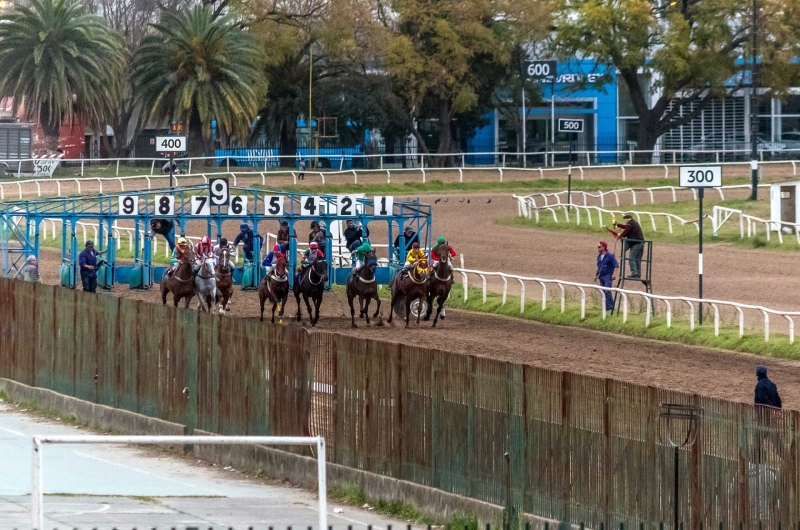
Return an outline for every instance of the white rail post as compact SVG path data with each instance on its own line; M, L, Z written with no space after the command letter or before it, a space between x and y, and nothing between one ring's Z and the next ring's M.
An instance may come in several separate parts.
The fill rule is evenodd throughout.
M43 518L43 484L42 461L42 446L37 438L33 438L32 468L31 485L31 518L35 526L35 530L43 530L44 526Z
M322 437L317 437L317 451L318 473L319 518L319 526L320 530L327 530L327 494L326 471L326 450L325 439Z
M116 164L116 176L119 176L119 173L120 159L117 159Z
M525 286L524 281L518 278L518 280L520 284L520 313L523 314L525 309Z

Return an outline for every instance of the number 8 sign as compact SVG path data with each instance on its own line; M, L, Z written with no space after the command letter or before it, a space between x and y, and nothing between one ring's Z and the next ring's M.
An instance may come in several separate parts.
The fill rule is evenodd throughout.
M174 208L175 198L174 196L156 195L154 199L155 199L154 208L155 206L155 214L162 216L173 216L175 212Z

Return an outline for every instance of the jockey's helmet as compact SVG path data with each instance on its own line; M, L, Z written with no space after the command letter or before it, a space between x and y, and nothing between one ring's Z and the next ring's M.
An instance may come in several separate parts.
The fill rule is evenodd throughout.
M186 239L182 237L181 237L177 240L177 244L180 246L186 246L188 243Z
M415 241L412 245L412 248L415 249L419 249L420 247L420 243Z
M201 243L205 245L210 245L210 238L207 236L203 236L202 240L201 238Z
M318 249L318 244L317 242L313 242L308 246L312 249Z
M228 246L228 242L227 238L223 237L220 238L220 244L219 242L220 247L226 247Z
M437 242L440 244L442 244L446 242L446 238L443 236L439 236Z
M276 244L276 246L275 244L272 250L275 252L281 251L280 250L280 246Z

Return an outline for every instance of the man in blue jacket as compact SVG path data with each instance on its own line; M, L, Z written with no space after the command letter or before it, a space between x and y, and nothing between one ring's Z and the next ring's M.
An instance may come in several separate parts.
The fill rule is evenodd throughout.
M96 274L97 264L97 256L100 254L94 250L93 242L88 240L85 244L85 250L79 254L79 266L83 288L85 292L95 293L97 284Z
M253 261L254 241L256 238L260 241L260 245L263 246L263 237L258 234L254 233L247 223L240 223L240 232L234 240L233 245L236 246L241 242L243 246L243 251L247 260Z
M598 244L597 268L596 279L602 287L612 287L615 279L614 274L619 265L614 255L608 252L606 241L600 241ZM605 302L606 310L610 311L614 309L614 301L611 291L605 291Z

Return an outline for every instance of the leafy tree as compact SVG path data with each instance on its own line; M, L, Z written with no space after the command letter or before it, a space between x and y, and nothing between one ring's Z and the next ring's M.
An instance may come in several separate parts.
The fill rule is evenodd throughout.
M263 54L260 45L249 32L242 31L232 18L226 16L215 19L211 6L197 6L191 9L177 13L163 12L159 23L152 26L153 32L144 39L131 65L131 80L146 114L151 120L159 122L168 119L186 124L188 131L188 152L190 156L200 156L203 152L210 153L214 150L210 141L212 121L216 120L219 135L235 135L240 138L247 137L266 90L266 81L262 70Z
M548 20L543 2L527 0L502 1L480 0L395 0L390 3L392 14L384 16L392 30L383 55L384 63L397 91L404 99L415 124L427 118L438 123L439 138L438 153L448 153L454 150L454 138L479 122L482 114L489 109L494 89L510 67L511 51L525 39L530 39L545 28ZM429 152L429 148L416 126L412 130L423 152Z
M638 149L650 152L661 135L692 120L714 98L742 89L749 81L749 76L741 75L747 64L753 32L751 0L556 0L555 18L559 21L553 45L562 58L585 57L611 72L616 71L629 90L633 106L639 119ZM760 0L758 24L760 66L763 77L778 94L798 81L798 69L791 62L797 55L797 30L800 14L796 0ZM638 158L645 162L651 156L646 152ZM598 83L609 81L607 74Z
M23 101L26 119L38 120L44 131L47 149L53 151L57 149L61 124L66 119L72 119L78 114L87 124L104 125L105 118L117 102L122 72L123 43L118 35L105 26L101 18L85 12L81 4L66 0L31 0L31 6L20 6L12 13L3 17L0 25L0 96L13 98L15 115Z

